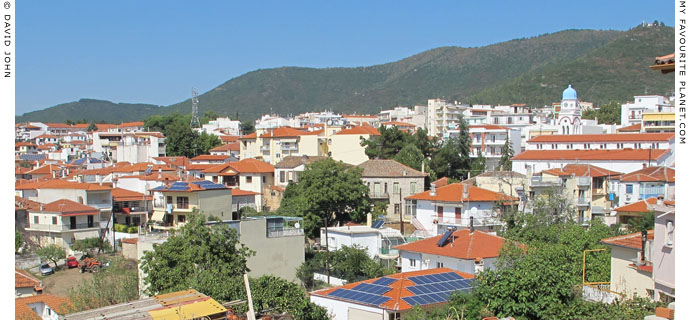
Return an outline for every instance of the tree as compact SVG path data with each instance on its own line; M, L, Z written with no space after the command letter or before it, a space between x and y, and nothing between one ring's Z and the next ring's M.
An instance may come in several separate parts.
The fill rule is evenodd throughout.
M471 168L471 159L469 155L470 147L470 143L469 128L462 115L459 115L459 122L458 135L451 137L444 141L433 155L430 162L432 181L445 176L452 179L460 180L464 180Z
M98 129L95 123L96 122L91 122L87 128L86 131L89 132L97 131Z
M641 232L641 231L654 229L655 217L653 212L644 212L638 217L632 218L628 223L628 230L631 232Z
M617 102L610 102L607 104L602 105L598 110L593 109L589 109L584 112L582 118L585 119L593 119L597 117L598 123L607 124L620 124L621 108L621 104Z
M361 181L361 168L347 166L341 162L337 162L330 158L326 158L308 165L300 175L299 183L290 183L286 189L278 213L282 215L303 217L305 233L311 237L319 237L319 227L324 226L324 219L328 218L329 225L351 221L361 222L371 210L371 201L368 194L370 189Z
M416 170L421 170L422 163L426 162L424 155L420 149L416 145L412 144L406 144L394 158L394 160L400 163L408 166Z
M115 256L110 262L110 265L94 275L90 280L82 280L82 283L78 287L70 289L69 293L70 299L75 308L74 312L103 307L116 304L128 302L139 298L138 285L138 277L136 263L119 256Z
M239 237L235 230L224 224L204 225L204 217L199 215L191 217L188 222L162 244L154 244L153 251L146 252L141 260L141 269L146 275L143 282L148 286L145 293L152 295L171 292L193 288L219 301L230 301L241 297L244 293L242 275L250 270L246 267L247 259L255 253L239 242Z
M511 158L514 156L514 150L512 149L512 145L510 144L508 139L506 139L506 141L502 147L501 152L502 155L500 159L498 164L498 168L502 171L512 171L512 162Z
M149 130L162 132L166 137L166 153L170 156L180 156L193 157L203 154L207 154L209 150L221 144L222 143L217 136L204 133L200 133L192 129L189 125L191 119L191 115L172 114L168 115L158 115L148 118L145 122L145 127Z
M483 155L481 151L479 151L477 157L472 159L470 171L472 176L474 176L478 175L482 173L486 170L486 159Z
M109 242L104 239L100 237L91 237L93 238L88 238L81 240L76 240L72 247L74 251L86 252L93 249L99 249L99 251L111 252L113 249Z
M246 135L255 132L255 130L254 123L251 121L242 121L240 124L242 134Z
M406 133L402 132L395 126L388 128L382 125L379 128L380 135L373 135L368 139L362 139L361 146L365 147L365 154L371 159L391 159L397 155L403 148L406 144L407 140Z
M21 232L19 230L15 230L15 253L18 253L20 248L23 246L24 242L23 236Z
M35 253L43 260L48 260L54 262L56 270L58 268L57 263L58 260L66 258L66 254L64 249L58 245L53 244L39 248Z
M269 310L273 313L286 313L294 317L295 319L314 320L328 319L328 313L326 309L309 301L307 294L300 286L284 279L269 275L266 275L256 279L250 279L250 285L254 309L257 311Z

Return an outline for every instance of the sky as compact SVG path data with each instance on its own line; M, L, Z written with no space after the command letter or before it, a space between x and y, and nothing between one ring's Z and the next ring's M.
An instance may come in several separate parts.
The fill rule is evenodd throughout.
M204 93L233 78L254 70L285 66L322 67L345 67L366 66L396 61L423 51L443 46L475 47L569 29L600 29L627 30L641 23L657 20L669 25L674 24L673 1L632 0L628 1L509 1L505 4L493 1L378 1L55 1L31 0L16 3L16 115L86 98L101 99L116 102L170 105L190 98L192 86Z

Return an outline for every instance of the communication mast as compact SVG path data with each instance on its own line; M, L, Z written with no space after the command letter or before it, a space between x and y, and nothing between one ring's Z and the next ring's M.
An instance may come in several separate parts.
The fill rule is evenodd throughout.
M190 127L193 128L197 128L201 127L200 122L198 115L198 91L194 86L192 89L192 117L190 123Z

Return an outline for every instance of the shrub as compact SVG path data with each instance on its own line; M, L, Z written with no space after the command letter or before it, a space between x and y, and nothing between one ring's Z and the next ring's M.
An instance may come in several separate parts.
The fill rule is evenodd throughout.
M132 227L128 227L126 232L131 234L134 233L138 233L138 227L134 226L130 226Z

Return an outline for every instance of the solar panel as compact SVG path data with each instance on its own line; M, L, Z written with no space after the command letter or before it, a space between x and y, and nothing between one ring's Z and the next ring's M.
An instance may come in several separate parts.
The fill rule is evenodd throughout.
M378 285L365 283L362 283L351 289L352 290L354 290L369 293L380 295L385 293L393 289L387 286Z
M150 175L152 171L152 167L147 167L147 169L145 171L145 175Z
M343 288L332 291L328 296L333 296L338 297L349 300L366 304L375 305L379 305L391 299L392 298L379 295L363 292L353 290L341 289Z
M437 246L442 247L444 246L446 242L449 238L451 234L452 234L454 230L451 229L451 230L446 231L446 232L440 240L438 241Z
M373 282L372 284L387 286L391 284L396 281L398 280L386 277L383 277Z
M377 220L372 224L372 228L377 228L375 229L381 228L384 224L384 220Z

